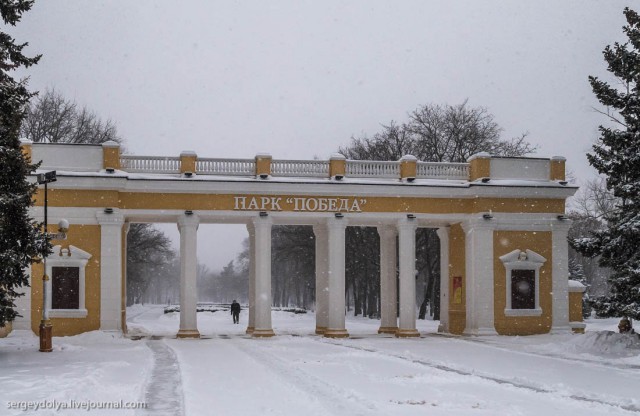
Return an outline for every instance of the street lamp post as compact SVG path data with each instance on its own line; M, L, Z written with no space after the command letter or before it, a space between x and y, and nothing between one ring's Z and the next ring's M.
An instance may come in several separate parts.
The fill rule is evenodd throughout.
M50 278L47 274L47 255L46 248L43 252L43 267L44 269L42 281L43 304L42 309L42 317L39 329L40 352L52 352L52 326L49 317L48 304L48 300L51 295L47 289L47 282ZM54 234L48 234L48 195L47 184L56 181L56 171L42 173L37 175L37 180L38 184L44 184L44 233L47 241L54 239L66 239L66 233L68 230L69 224L67 220L63 219L58 224L59 228L58 232Z

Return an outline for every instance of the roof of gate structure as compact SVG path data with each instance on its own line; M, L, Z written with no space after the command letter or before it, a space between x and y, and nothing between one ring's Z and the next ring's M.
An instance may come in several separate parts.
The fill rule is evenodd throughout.
M121 154L119 144L111 142L97 145L46 144L23 142L23 149L35 162L42 161L39 172L57 170L58 181L49 185L49 207L115 208L122 211L129 218L150 218L151 213L175 214L181 210L216 213L212 221L221 221L221 212L231 213L234 220L244 221L251 212L262 211L279 212L283 215L315 213L325 215L339 212L360 214L357 221L369 221L385 214L413 213L426 221L430 215L439 219L451 214L461 215L497 212L517 214L538 213L554 218L565 212L565 200L578 189L565 181L565 161L563 157L541 158L504 158L482 153L472 156L467 163L443 163L423 162L408 154L398 161L348 160L336 153L328 160L280 160L261 153L250 159L202 158L194 152L183 152L178 156L145 156ZM43 205L38 197L35 205Z
M149 156L120 154L118 143L110 142L100 145L90 145L22 142L31 148L30 152L33 162L43 161L38 171L56 170L59 176L92 177L103 177L132 180L231 181L254 181L354 184L375 184L388 185L465 187L476 186L496 186L539 187L565 189L576 189L564 180L564 158L557 156L550 158L510 157L498 157L483 153L472 156L467 163L429 162L418 161L410 154L397 161L346 160L341 154L335 154L328 160L291 160L273 159L269 154L259 154L253 159L211 158L198 157L195 152L185 151L179 156Z

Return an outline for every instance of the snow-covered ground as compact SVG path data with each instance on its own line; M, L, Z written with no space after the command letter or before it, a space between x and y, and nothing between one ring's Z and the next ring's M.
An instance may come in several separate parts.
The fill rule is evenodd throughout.
M37 353L38 338L29 332L15 331L7 338L0 340L0 414L19 415L82 414L87 410L65 410L57 413L50 409L21 411L8 405L21 406L28 402L46 404L56 403L99 406L107 402L146 402L151 409L94 410L89 414L122 415L207 415L228 414L253 415L491 415L620 415L640 413L640 338L613 333L618 320L589 320L586 335L548 335L524 337L455 337L436 334L437 321L418 321L422 339L398 339L376 333L380 321L349 316L347 324L351 339L331 340L314 335L315 315L273 311L273 326L278 336L270 339L251 339L244 334L247 315L243 310L240 325L234 325L229 314L221 311L198 313L198 324L204 340L174 340L179 324L179 313L164 314L161 306L136 306L128 310L130 334L138 340L97 332L72 337L54 338L54 353Z

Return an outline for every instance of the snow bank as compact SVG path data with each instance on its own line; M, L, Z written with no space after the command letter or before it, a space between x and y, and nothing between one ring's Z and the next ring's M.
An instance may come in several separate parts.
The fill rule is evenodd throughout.
M121 334L95 331L75 336L53 338L53 353L38 352L39 340L31 331L14 331L0 342L0 415L15 415L36 414L45 416L63 414L87 414L87 409L67 408L59 411L45 406L65 406L88 404L99 406L107 402L125 401L130 403L143 401L144 384L153 362L151 353L145 344L124 338ZM91 415L111 415L115 412L123 416L134 415L134 410L128 409L113 410L91 409ZM37 410L33 406L43 406Z
M623 357L634 356L640 354L640 337L636 334L622 334L611 331L600 331L598 332L588 332L583 335L573 337L564 345L575 348L575 352L580 352L589 353L595 355L601 355L619 357Z

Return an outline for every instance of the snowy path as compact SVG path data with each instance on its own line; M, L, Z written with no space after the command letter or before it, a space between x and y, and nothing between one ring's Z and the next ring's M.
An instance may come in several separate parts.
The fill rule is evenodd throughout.
M594 390L581 390L574 386L568 388L551 376L548 381L545 377L557 366L558 373L571 370L554 358L537 357L538 374L529 373L512 376L523 369L515 364L523 359L520 353L506 354L491 347L493 357L486 365L497 367L492 372L484 372L481 366L465 366L478 347L475 343L469 343L466 353L463 346L450 350L435 337L415 340L378 339L375 348L369 347L367 339L331 341L320 338L287 336L268 340L256 340L239 337L194 341L174 340L166 341L176 351L183 368L187 415L209 414L217 409L233 409L241 414L298 415L419 415L428 410L430 415L503 414L537 415L541 413L571 415L613 415L636 414L637 403L621 394L596 394ZM592 381L594 389L612 377L599 378L599 368L586 365L580 374L568 374L564 381L576 382L576 376L595 377ZM616 370L611 376L628 378L608 387L612 390L622 387L631 391L640 384L632 374ZM440 363L419 357L439 354ZM504 364L495 363L497 353Z
M158 415L203 416L222 414L297 416L352 415L445 415L538 416L542 414L570 416L631 415L640 416L640 399L636 391L640 385L640 338L609 332L618 322L597 319L588 324L595 331L582 335L544 335L528 337L457 337L434 334L438 322L420 320L418 328L425 335L419 339L400 339L375 333L380 321L348 316L347 326L352 338L332 340L313 335L314 314L299 315L274 310L273 321L277 336L270 339L253 339L245 335L246 313L241 315L241 325L234 325L228 313L198 313L198 324L204 340L175 339L179 320L178 313L164 314L161 306L133 307L129 314L129 325L137 341L98 331L73 337L54 338L54 352L48 355L37 352L37 337L26 331L17 331L0 342L0 407L11 401L74 400L98 402L119 400L146 401L149 411L122 410L117 413L128 416ZM71 413L40 410L37 415L83 414L87 411ZM0 414L34 414L4 407ZM111 415L112 411L96 410L90 414Z
M318 402L325 414L338 415L383 415L376 408L364 398L352 392L339 389L333 384L316 375L303 370L297 366L292 366L286 357L268 353L265 349L246 343L238 343L237 347L242 351L257 360L263 366L268 369L283 382L290 385L312 397L323 398Z
M637 399L637 388L640 384L640 374L631 368L616 372L614 377L609 376L611 370L609 366L591 362L582 362L571 358L513 351L500 347L484 345L479 349L474 338L442 341L439 336L428 337L429 347L425 348L412 346L401 353L396 352L394 348L386 348L384 344L376 343L375 347L363 345L355 345L349 341L331 340L322 341L349 348L398 358L429 367L458 374L477 377L503 384L530 390L537 393L546 393L563 396L575 400L621 408L628 411L640 413L640 404ZM429 357L428 350L437 349L439 353L438 357ZM497 365L492 358L499 354L504 365ZM571 387L566 385L567 380L571 380Z
M238 340L215 339L217 340L167 340L168 345L175 349L181 365L185 388L185 406L187 415L208 415L232 413L242 415L326 415L332 413L322 405L323 398L310 395L303 389L289 383L279 375L272 372L270 368L265 367L254 354L248 354L237 346ZM256 342L252 340L245 340L249 342Z
M198 326L206 339L196 340L165 339L166 344L174 350L181 367L186 415L199 415L230 411L242 414L291 415L421 415L427 412L431 415L537 415L541 413L570 415L640 415L640 402L636 392L640 382L640 344L628 346L597 337L619 336L611 333L592 333L597 336L554 335L530 337L495 337L473 338L436 335L434 321L419 321L420 331L427 334L420 339L401 339L375 334L379 321L349 317L347 327L352 335L351 339L331 340L313 335L314 316L274 312L273 317L277 338L257 340L245 336L246 314L241 315L241 325L233 325L227 313L198 313ZM161 309L153 306L131 318L131 324L139 334L161 333L172 337L177 329L179 314L163 314ZM613 350L601 350L602 345Z
M153 368L145 389L145 401L149 407L139 411L138 415L171 416L184 416L184 410L183 395L180 368L174 352L161 340L150 339L146 342L147 346L153 351L154 359L154 363Z

